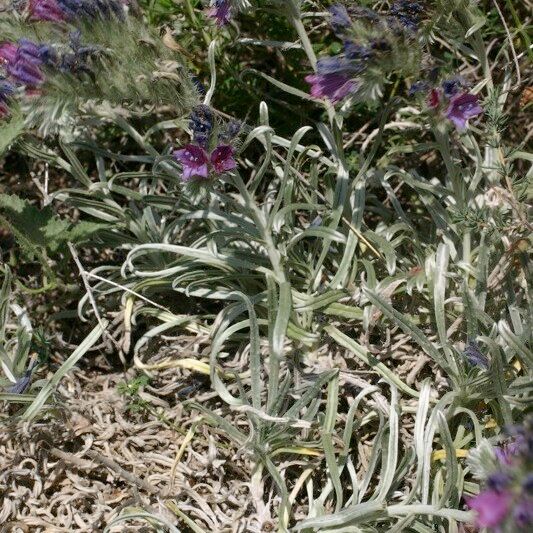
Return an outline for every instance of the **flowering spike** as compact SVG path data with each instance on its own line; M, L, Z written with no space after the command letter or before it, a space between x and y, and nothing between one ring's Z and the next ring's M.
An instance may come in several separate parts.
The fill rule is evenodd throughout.
M30 0L28 7L30 18L34 20L39 20L59 23L66 20L65 14L56 0Z

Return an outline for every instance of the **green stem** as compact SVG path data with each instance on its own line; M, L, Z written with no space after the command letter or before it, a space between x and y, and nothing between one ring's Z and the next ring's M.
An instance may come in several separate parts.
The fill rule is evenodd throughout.
M434 134L438 149L444 162L452 186L452 190L459 209L463 209L465 205L464 192L464 188L458 167L453 161L450 148L449 139L445 131L444 132L439 124L435 124L432 129Z
M275 245L268 227L268 223L263 213L259 208L247 189L240 175L234 173L233 180L245 202L246 206L250 209L252 216L264 242L265 247L271 263L276 279L279 284L287 282L285 272L281 263L281 256Z

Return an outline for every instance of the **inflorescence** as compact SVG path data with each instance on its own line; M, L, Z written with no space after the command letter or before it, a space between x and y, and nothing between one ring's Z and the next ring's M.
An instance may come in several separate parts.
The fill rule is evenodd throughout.
M426 81L418 81L411 86L409 93L412 96L418 94L425 94L428 108L434 112L441 113L454 124L459 131L465 130L469 119L473 118L483 113L483 109L479 104L478 97L470 93L466 90L466 85L465 80L460 77L456 77L443 80L440 86L434 86Z
M509 430L510 440L502 446L495 449L495 467L487 476L484 489L476 496L468 499L467 504L476 514L476 526L487 528L494 532L503 530L521 532L531 531L533 524L533 418L529 418L523 426L514 427Z
M306 80L311 86L311 95L317 98L324 98L336 103L359 92L370 70L389 72L403 65L394 65L393 52L403 52L408 55L425 9L420 2L395 2L387 14L380 14L369 8L354 6L346 7L339 3L330 8L330 24L334 33L343 43L343 52L335 56L323 58L318 61L316 73L307 76Z
M370 8L337 4L330 8L330 24L333 31L343 44L343 50L340 54L319 59L316 72L307 76L306 80L311 86L311 95L316 98L328 100L335 104L349 97L361 95L368 84L376 83L376 78L383 80L387 73L401 71L418 46L417 35L420 30L423 19L428 13L423 2L401 0L395 2L386 13L380 14ZM465 82L459 77L444 80L441 86L436 87L433 73L427 79L414 83L409 90L409 95L425 94L428 108L433 112L439 112L452 122L459 131L467 128L468 120L477 116L483 112L477 97L465 90Z
M120 19L124 19L124 5L127 3L120 0L29 0L27 8L30 19L54 22L74 21L83 19L92 20L99 18L107 19L113 17Z
M240 132L241 124L235 121L231 121L226 125L221 127L217 124L210 108L204 105L199 105L192 111L189 124L192 134L193 142L186 145L182 148L173 152L174 159L182 165L183 172L182 177L183 181L206 179L213 175L218 176L237 167L234 157L235 151L233 144Z
M90 72L89 59L100 50L93 46L86 46L81 43L81 34L79 30L74 30L69 33L70 38L68 48L45 43L37 43L27 39L21 39L17 42L4 41L0 43L0 118L9 115L9 103L15 94L30 96L40 95L39 88L46 80L45 71L77 74ZM109 19L124 20L126 1L116 0L30 0L24 7L29 20L60 24L86 20Z

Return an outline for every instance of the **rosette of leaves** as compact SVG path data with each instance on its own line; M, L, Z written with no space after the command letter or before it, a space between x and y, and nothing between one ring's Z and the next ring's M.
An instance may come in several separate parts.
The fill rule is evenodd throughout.
M18 43L22 40L46 46L49 53L48 60L39 66L44 78L36 87L22 86L9 101L10 115L0 123L0 129L9 128L12 137L21 129L13 126L13 121L22 122L25 128L38 128L44 135L72 123L75 116L100 114L113 115L141 114L151 110L166 108L177 114L184 114L197 102L197 92L190 76L177 53L166 47L158 34L139 18L133 15L70 19L58 22L53 21L33 20L25 13L14 9L0 14L0 33L3 43Z

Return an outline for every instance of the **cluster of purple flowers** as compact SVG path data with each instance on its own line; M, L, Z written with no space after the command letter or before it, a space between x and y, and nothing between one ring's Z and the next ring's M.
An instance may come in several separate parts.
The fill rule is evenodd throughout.
M222 26L226 24L231 20L232 14L232 8L230 0L212 0L209 8L206 14L211 18L215 19L218 26Z
M398 24L407 29L413 31L417 31L423 14L425 10L424 5L420 2L409 0L398 0L391 6L390 13L391 17L396 20Z
M503 446L495 450L498 468L487 476L485 488L478 495L467 500L468 507L476 512L476 526L488 528L492 531L496 532L503 528L507 531L525 532L533 530L533 419L529 418L523 426L513 428L511 432L512 439Z
M97 18L107 18L116 17L120 19L124 19L124 2L120 0L29 0L27 7L29 15L32 20L37 20L53 22L61 22L85 19L93 20Z
M379 65L384 56L392 51L394 43L382 35L388 33L396 38L400 34L401 38L409 39L418 27L423 7L419 2L410 2L400 1L394 3L387 15L383 16L369 8L336 4L329 9L331 17L330 22L333 31L339 39L343 41L343 52L337 56L323 58L318 61L316 73L306 76L306 80L311 86L311 95L317 98L325 98L336 103L357 92L361 84L360 78L371 65ZM368 38L362 38L356 34L354 21L368 25L371 30ZM371 36L377 32L381 36Z
M456 76L455 78L444 80L440 87L433 87L428 83L424 81L417 82L411 86L409 93L411 95L422 92L426 94L427 102L428 107L434 111L441 111L455 126L459 131L463 131L468 126L468 120L482 114L483 110L479 103L477 96L466 91L464 79Z
M11 80L15 83L31 87L38 87L44 80L44 75L42 71L42 67L50 62L54 60L54 52L52 48L47 45L39 45L27 39L22 39L17 43L5 42L0 44L0 63Z
M181 178L185 181L190 181L196 178L206 179L211 175L220 175L236 168L236 162L234 158L235 150L231 143L240 132L240 123L231 121L220 133L216 133L216 126L212 111L208 106L200 105L195 108L191 114L189 126L192 132L193 142L173 152L174 159L182 165L183 173Z
M27 89L26 93L30 95L38 94L38 88L44 81L43 67L54 64L58 59L54 49L48 45L35 43L27 39L21 39L18 43L6 42L0 43L0 68L6 76L0 76L0 117L6 117L9 113L8 101L15 93L17 86L22 86Z
M0 73L3 69L5 76L0 78L0 107L0 118L9 115L8 100L15 92L15 86L24 87L26 96L35 96L40 94L39 88L46 80L44 68L54 69L59 72L77 74L81 72L89 72L88 58L98 50L92 46L82 46L81 41L81 35L79 31L72 31L70 35L70 50L59 54L55 47L48 44L36 43L27 39L20 39L17 43L9 42L0 43Z
M88 59L99 50L95 47L81 45L81 32L77 30L70 32L69 50L58 53L59 48L49 44L36 43L28 39L21 39L17 42L0 42L0 76L0 100L0 118L9 115L9 101L14 94L17 86L23 87L25 96L34 96L39 94L39 87L46 81L45 68L54 69L59 72L76 74L89 72ZM32 21L60 23L88 20L94 20L98 18L123 20L125 15L124 7L129 0L29 0L23 6Z

